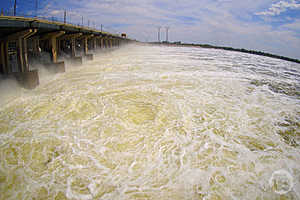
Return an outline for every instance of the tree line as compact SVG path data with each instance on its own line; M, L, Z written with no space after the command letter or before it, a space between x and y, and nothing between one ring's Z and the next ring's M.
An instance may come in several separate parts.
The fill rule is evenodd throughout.
M283 56L281 56L264 52L260 51L249 50L242 48L241 49L239 48L227 47L210 45L208 44L196 44L190 43L192 44L187 43L175 42L173 43L167 43L167 45L185 46L189 46L207 48L220 49L224 50L240 52L252 54L257 55L265 56L273 58L281 59L282 60L289 61L293 62L298 63L300 64L300 60ZM159 44L155 42L154 42L153 44Z

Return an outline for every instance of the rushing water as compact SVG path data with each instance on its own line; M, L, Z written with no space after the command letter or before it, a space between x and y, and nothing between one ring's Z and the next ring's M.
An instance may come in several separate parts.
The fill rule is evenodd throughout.
M179 47L165 47L129 46L110 53L100 54L95 59L80 67L69 66L66 73L42 77L40 86L31 91L21 89L2 104L0 110L0 199L53 199L57 200L70 199L256 199L300 199L300 65L264 57L220 50Z

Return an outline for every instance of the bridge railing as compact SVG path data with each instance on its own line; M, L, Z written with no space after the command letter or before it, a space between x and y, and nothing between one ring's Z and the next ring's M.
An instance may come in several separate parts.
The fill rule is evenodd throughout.
M97 30L101 30L103 32L111 33L119 36L120 34L120 33L112 28L110 28L107 26L100 25L102 26L100 27L98 26L94 24L95 25L87 25L82 23L72 21L69 19L64 19L63 17L51 16L44 16L26 13L22 13L18 12L15 16L14 13L11 11L1 11L1 15L8 16L12 16L28 18L32 18L50 21L55 22L70 24L75 26L79 26L79 27Z

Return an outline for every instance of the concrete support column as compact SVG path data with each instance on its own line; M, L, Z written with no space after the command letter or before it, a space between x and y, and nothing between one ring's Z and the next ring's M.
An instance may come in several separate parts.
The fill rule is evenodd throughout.
M82 63L82 57L80 56L76 56L76 39L82 36L82 33L76 33L74 34L70 34L64 35L59 38L59 40L69 40L71 45L70 47L71 53L71 61L73 65L81 65Z
M49 67L49 70L55 73L65 72L65 65L63 61L62 62L58 62L58 58L57 57L59 51L59 47L58 42L60 41L57 39L66 33L63 31L59 31L57 32L49 33L43 36L42 39L47 40L49 40L49 44L51 49L51 58L52 62Z
M17 40L17 49L18 61L19 71L22 72L29 71L28 59L27 48L27 37L30 37L32 35L32 28L25 33L24 34L19 36ZM33 32L34 35L36 31L35 32Z
M108 38L105 38L105 48L109 48L109 42Z
M63 40L69 40L71 44L71 56L72 58L76 57L76 38L78 38L82 36L82 33L77 33L73 34L70 34L64 35L58 38L58 39L62 41Z
M48 34L47 36L49 40L50 44L52 57L52 61L53 63L57 63L57 57L58 51L57 38L61 36L66 32L63 31L58 31L60 32L56 32Z
M52 62L55 63L57 62L57 50L58 52L57 47L57 42L56 37L51 37L50 40L51 51L52 57Z
M100 42L100 48L103 49L104 47L104 39L105 38L101 37Z
M1 54L0 57L2 69L1 71L5 74L7 74L11 72L9 69L8 64L8 42L6 41L4 41L0 43L0 50Z
M4 70L5 72L5 67L7 67L3 64L1 63L3 63L2 61L2 57L1 53L2 55L2 50L1 45L2 45L0 42L0 74L4 74L5 73Z
M75 37L72 37L71 40L71 56L73 59L76 55L76 41Z
M109 39L109 47L112 48L113 46L113 39Z
M40 39L45 40L49 40L50 47L51 49L51 58L53 63L56 63L57 61L57 55L58 51L57 38L61 36L66 33L63 31L57 31L59 32L55 32L49 33L45 35Z
M92 38L94 35L92 34L90 35L84 35L80 38L83 48L84 55L87 55L88 53L88 39Z
M16 33L12 35L8 36L7 41L17 41L17 58L19 71L22 72L29 71L28 57L27 50L27 39L36 33L38 31L35 29L29 29L24 31Z
M39 79L38 72L37 70L30 71L29 68L27 50L27 39L36 33L38 31L35 29L28 29L23 31L15 33L4 38L0 45L1 51L1 61L3 65L4 73L8 74L12 74L16 78L20 85L26 88L31 89L35 88L39 83ZM12 73L12 69L9 69L8 50L8 45L9 41L16 41L17 51L17 57L19 72L16 72Z
M24 63L25 71L29 71L28 55L27 40L29 38L37 32L37 30L35 30L31 33L30 33L23 37L23 51Z
M25 70L24 62L23 53L23 39L19 37L17 41L17 52L18 64L19 70L20 72L24 72Z
M83 45L84 55L86 56L88 53L88 38L87 37L83 37L85 38L81 41L83 41Z
M114 39L112 37L110 40L110 44L111 48L114 47Z
M34 37L32 41L33 45L32 43L34 56L39 57L40 55L40 48L39 41L39 37Z
M84 35L80 38L83 45L83 49L84 55L87 60L93 60L93 54L88 54L88 39L92 38L93 37L95 36L92 34L90 35Z
M97 49L97 37L94 37L93 40L93 50L96 51Z
M27 89L33 89L37 86L39 85L39 81L38 70L34 70L30 71L26 71L21 73L14 73L14 75L16 78L19 84L23 87Z

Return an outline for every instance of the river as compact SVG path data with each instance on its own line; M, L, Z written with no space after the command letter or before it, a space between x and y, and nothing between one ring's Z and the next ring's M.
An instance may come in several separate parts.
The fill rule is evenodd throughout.
M48 75L45 70L41 70L41 83L35 90L16 89L15 94L2 86L2 95L11 92L0 106L0 199L53 199L57 200L70 199L82 200L95 199L255 199L300 199L300 65L276 59L236 52L188 47L128 46L123 48L97 55L94 60L90 61L79 67L68 65L65 74Z

